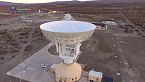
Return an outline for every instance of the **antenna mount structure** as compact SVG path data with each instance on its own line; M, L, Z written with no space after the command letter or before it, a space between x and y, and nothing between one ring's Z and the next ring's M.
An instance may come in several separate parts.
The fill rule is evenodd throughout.
M56 21L44 23L45 24L40 25L40 28L44 36L51 41L51 42L55 44L57 52L59 55L59 57L63 59L63 63L58 64L55 69L55 73L56 79L57 82L61 81L68 82L73 82L77 81L81 78L82 68L76 61L78 58L80 54L80 47L82 42L88 40L92 35L96 28L97 27L93 24L86 22L81 21L77 21L69 14L65 14L65 15L61 21ZM74 79L75 78L77 79Z
M65 21L75 21L75 19L69 14L65 14L65 15L62 20Z

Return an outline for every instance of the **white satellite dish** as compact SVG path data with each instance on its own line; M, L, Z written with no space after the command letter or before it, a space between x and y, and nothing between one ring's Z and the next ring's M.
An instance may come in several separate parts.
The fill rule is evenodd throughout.
M63 59L63 63L59 63L55 68L55 74L58 82L59 81L77 81L81 78L82 70L81 66L77 63L76 62L76 61L80 54L81 53L80 48L82 41L88 40L90 36L91 37L96 28L97 27L93 24L87 22L79 21L75 21L75 19L69 14L65 14L65 15L61 21L56 21L44 23L45 24L40 25L40 28L45 37L53 42L56 46L57 51L59 55L59 57Z
M69 43L74 42L72 43L76 42L80 42L84 41L90 37L93 33L96 28L96 26L92 24L87 22L77 21L54 21L52 22L48 22L41 25L40 26L41 29L43 34L44 34L45 37L53 42L58 43Z
M64 15L67 17L63 17L68 19L66 20L58 21L48 22L41 25L40 24L40 28L45 37L50 40L54 43L55 43L55 44L57 48L57 52L58 52L60 57L63 59L64 59L64 63L71 64L69 63L73 63L73 62L77 57L79 55L80 51L81 42L86 40L90 38L88 37L91 37L96 28L97 27L93 24L86 22L70 20L71 18L72 17L68 15Z
M84 32L90 31L95 29L96 27L96 26L92 24L87 22L77 21L52 21L54 22L49 22L45 23L40 26L41 29L49 32L54 32L69 33Z

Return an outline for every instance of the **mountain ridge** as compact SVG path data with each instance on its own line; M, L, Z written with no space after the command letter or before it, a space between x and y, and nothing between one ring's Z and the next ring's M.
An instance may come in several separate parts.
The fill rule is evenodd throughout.
M97 1L93 0L95 1L85 1L81 2L83 1L79 1L81 3L89 2L90 4L92 2L93 4L96 3L103 3L101 4L105 3L103 4L108 3L145 3L145 0L99 0L101 1L95 0ZM42 3L34 3L35 4L52 4L50 3L55 4L53 3L60 4L58 3L65 4L80 4L78 2L78 1L54 1L56 2ZM8 2L0 1L0 6L15 5L13 6L18 5L33 5L33 3L31 4L19 3Z

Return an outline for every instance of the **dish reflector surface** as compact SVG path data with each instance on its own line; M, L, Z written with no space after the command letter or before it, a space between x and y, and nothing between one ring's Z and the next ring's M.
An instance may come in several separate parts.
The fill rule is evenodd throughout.
M90 31L95 29L97 27L95 25L87 22L77 21L54 21L52 22L48 22L41 25L40 24L40 28L46 31L55 32L61 32L66 33L64 32L68 33L81 32L85 32Z

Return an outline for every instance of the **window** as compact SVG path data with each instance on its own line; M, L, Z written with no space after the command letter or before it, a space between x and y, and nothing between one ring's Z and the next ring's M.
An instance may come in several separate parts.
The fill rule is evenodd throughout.
M70 54L74 53L75 50L73 49L71 49Z
M70 48L65 48L66 51L70 51Z
M95 82L92 80L90 80L90 82Z

